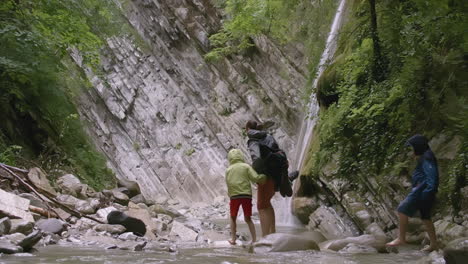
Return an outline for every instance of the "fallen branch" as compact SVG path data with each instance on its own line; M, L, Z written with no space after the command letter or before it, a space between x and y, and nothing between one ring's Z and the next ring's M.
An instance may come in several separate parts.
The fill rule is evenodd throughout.
M72 215L79 218L84 217L90 219L99 223L103 224L103 222L93 217L88 216L81 213L57 201L53 195L45 190L39 189L40 193L23 179L19 176L13 172L7 167L12 167L5 164L1 163L0 164L0 168L4 169L6 171L14 177L24 186L35 194L43 201L47 204L47 200L46 202L42 197L41 194L43 195L51 201ZM48 205L47 205L49 209L57 215L60 219L65 221L66 220L62 219L56 211ZM28 171L16 168L19 172L20 171L27 173Z
M48 218L60 218L59 215L58 215L54 212L49 211L42 208L30 205L29 207L29 211L39 214Z

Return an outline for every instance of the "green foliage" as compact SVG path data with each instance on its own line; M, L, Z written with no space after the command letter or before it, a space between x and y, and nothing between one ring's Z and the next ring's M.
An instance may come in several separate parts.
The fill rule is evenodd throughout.
M191 148L189 149L184 152L186 156L191 156L194 152L195 154L195 149Z
M368 175L375 175L382 182L386 182L385 175L398 175L404 166L410 164L406 155L410 150L403 147L405 140L415 133L422 133L429 137L442 133L452 136L457 135L463 139L465 145L457 159L442 170L440 191L450 197L453 209L457 210L455 202L459 197L459 189L466 185L466 179L461 179L466 169L466 141L468 137L467 105L468 95L468 82L465 56L468 42L466 4L462 1L377 1L378 27L382 50L389 63L389 73L383 81L375 82L371 73L373 46L369 31L369 15L366 1L356 1L351 8L352 15L344 30L344 34L338 52L343 59L337 60L331 77L324 77L329 87L333 86L333 92L339 93L339 100L326 109L322 108L319 122L316 128L316 138L306 166L306 175L319 176L332 161L337 164L337 177L352 178L359 182L366 181Z
M73 100L80 88L90 86L68 57L70 48L76 48L82 55L84 64L98 70L99 60L99 50L104 42L100 39L119 27L112 23L111 8L114 4L110 1L86 0L81 1L67 0L29 0L23 1L5 0L0 3L0 41L2 45L0 51L0 115L6 117L0 125L0 134L5 140L5 146L22 145L24 158L38 159L46 169L51 164L69 166L72 171L95 187L99 188L113 183L113 174L106 168L104 158L92 147L83 129Z
M284 44L295 41L301 41L306 43L307 51L310 55L312 68L315 68L325 44L326 36L338 1L328 0L307 1L305 0L290 0L286 1L278 0L219 0L218 5L226 11L226 18L220 31L210 36L210 42L213 49L205 55L205 59L209 61L215 61L227 56L242 52L254 46L252 39L253 38L262 34L270 37L279 43Z

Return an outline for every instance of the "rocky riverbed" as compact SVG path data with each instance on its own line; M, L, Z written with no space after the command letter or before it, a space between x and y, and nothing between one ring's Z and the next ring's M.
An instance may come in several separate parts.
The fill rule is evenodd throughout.
M397 263L403 261L420 261L416 263L445 263L442 250L427 254L421 252L414 246L401 248L399 253L386 249L384 244L388 240L383 232L375 225L362 235L336 239L326 239L330 235L316 230L278 227L279 233L271 235L250 246L247 229L240 224L239 240L238 246L230 246L227 241L229 236L228 215L228 201L226 197L218 197L210 203L201 203L183 204L178 201L162 196L153 201L148 201L135 189L123 187L97 192L71 174L64 175L57 180L55 189L50 185L45 175L38 169L31 169L26 178L39 190L47 190L55 195L55 200L75 211L68 213L46 198L33 192L26 192L11 181L7 184L3 180L0 192L0 211L3 216L0 220L0 263L37 263L38 259L43 263L81 263L85 262L100 263L128 263L128 259L138 256L138 263L163 263L167 262L182 263L189 261L195 263L282 263L291 257L303 263ZM143 237L129 231L122 225L108 225L107 216L111 211L119 211L130 217L140 219L146 227L146 232ZM466 253L467 238L462 238L448 248L459 255ZM338 232L335 225L330 222L329 233ZM44 212L50 214L57 213L60 219L47 217ZM257 214L254 218L258 224ZM273 258L268 262L269 255ZM80 212L78 216L73 212Z

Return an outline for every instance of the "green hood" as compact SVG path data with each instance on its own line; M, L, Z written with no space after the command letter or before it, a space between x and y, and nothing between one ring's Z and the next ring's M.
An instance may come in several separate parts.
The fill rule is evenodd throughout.
M239 149L233 149L229 151L228 156L228 160L231 165L236 163L243 162L244 162L244 157L242 153Z

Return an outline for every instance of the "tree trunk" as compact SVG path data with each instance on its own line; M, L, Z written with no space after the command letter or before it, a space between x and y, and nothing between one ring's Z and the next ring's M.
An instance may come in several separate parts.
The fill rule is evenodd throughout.
M372 75L373 79L377 81L382 81L384 77L385 68L384 64L384 60L382 56L379 37L378 35L377 20L376 7L375 0L369 0L370 9L371 29L371 37L373 41L373 56Z

